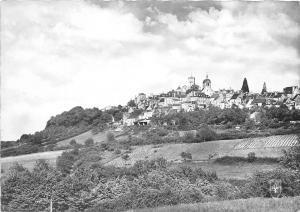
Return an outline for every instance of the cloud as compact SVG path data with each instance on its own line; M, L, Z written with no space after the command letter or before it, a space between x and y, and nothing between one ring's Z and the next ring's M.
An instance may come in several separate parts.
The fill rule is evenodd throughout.
M243 78L247 76L250 89L257 92L261 89L263 81L267 82L268 89L280 90L285 86L296 84L299 79L299 23L297 17L289 14L299 10L299 6L285 4L283 9L275 3L254 4L246 3L199 3L135 2L119 4L111 3L88 2L77 0L73 1L5 1L2 5L2 100L1 116L3 139L15 139L24 133L32 133L43 128L50 117L78 105L85 107L103 107L109 105L124 104L138 92L155 93L169 90L185 83L188 75L194 74L199 85L208 72L214 89L229 87L240 89Z

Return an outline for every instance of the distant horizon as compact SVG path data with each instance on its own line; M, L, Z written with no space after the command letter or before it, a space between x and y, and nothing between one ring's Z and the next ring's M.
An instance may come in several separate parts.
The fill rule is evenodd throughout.
M32 0L22 1L13 0L2 2L1 9L2 25L1 104L1 136L3 140L15 140L23 134L41 130L50 117L76 105L86 108L95 107L102 108L109 105L125 104L136 95L141 92L149 94L176 88L187 83L187 77L193 73L198 84L202 87L202 82L207 73L212 82L212 89L229 88L236 90L241 88L245 76L251 92L261 92L264 80L268 91L281 91L284 87L300 85L300 2L213 2L209 1L191 2L186 1L180 2L149 1L141 2L103 2L95 0L81 0L69 1L65 0L41 1Z

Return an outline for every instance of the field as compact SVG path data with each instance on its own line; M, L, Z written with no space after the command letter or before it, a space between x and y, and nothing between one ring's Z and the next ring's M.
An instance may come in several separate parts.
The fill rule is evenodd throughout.
M196 167L200 167L206 170L215 170L220 178L236 178L243 179L248 177L257 170L270 170L279 166L276 164L242 163L230 165L213 164L213 159L225 156L236 156L247 157L248 152L254 152L257 157L270 157L277 158L282 155L282 150L290 146L283 146L286 145L295 144L296 136L292 135L286 135L282 136L274 136L263 138L240 139L232 140L223 140L200 143L187 143L171 144L149 145L132 147L131 153L128 153L130 159L126 161L119 156L107 151L103 153L103 161L105 165L112 165L120 167L133 165L137 160L149 160L161 157L165 158L175 166L180 164L183 162L180 154L183 152L191 152L193 160L189 165ZM55 165L56 159L63 151L52 151L12 157L1 158L1 168L5 174L10 167L15 161L30 169L33 167L37 159L46 159L50 164ZM61 141L60 145L67 145L71 139L76 139L77 143L84 143L85 139L92 137L96 142L100 142L106 139L106 133L100 133L96 135L92 135L91 131L87 132L72 138L62 141ZM127 134L116 132L116 140L124 139ZM263 146L267 144L269 147ZM282 145L280 146L280 141Z
M17 162L17 163L21 164L25 167L29 169L32 169L38 159L45 159L50 165L55 166L57 157L61 155L64 150L61 150L57 151L52 151L48 152L36 153L25 155L17 156L13 157L9 157L1 158L1 179L3 178L9 169L13 164Z
M255 153L256 157L266 157L277 158L282 156L282 150L288 148L293 145L296 145L297 141L297 137L294 135L283 135L281 136L274 136L259 138L227 140L223 140L213 141L201 143L186 143L172 144L150 145L140 146L134 147L132 152L128 155L130 156L129 160L125 161L120 158L117 158L109 163L109 165L121 166L128 165L135 163L137 160L152 159L159 157L165 157L168 161L177 162L181 162L182 158L180 157L181 152L188 152L192 154L193 160L195 162L208 161L211 156L213 156L212 159L225 156L232 156L247 157L248 153L253 152ZM243 145L246 143L248 145Z
M206 212L296 212L300 211L300 197L291 197L289 198L272 199L258 198L245 199L226 201L212 202L206 203L190 204L186 204L174 206L171 206L156 208L149 209L131 210L131 212L199 212L197 211Z
M97 143L98 143L106 141L107 138L106 135L108 131L100 132L96 134L93 134L91 130L76 136L60 141L55 145L60 146L65 146L69 145L70 141L74 139L75 139L78 144L84 144L84 143L88 138L92 138L96 144ZM111 131L115 136L116 140L121 140L127 138L127 137L126 133L122 131L113 130Z

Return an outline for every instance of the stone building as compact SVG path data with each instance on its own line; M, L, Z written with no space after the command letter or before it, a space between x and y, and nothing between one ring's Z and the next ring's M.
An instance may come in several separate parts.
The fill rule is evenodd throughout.
M203 80L203 87L202 92L209 96L213 96L212 95L214 92L211 87L211 81L208 77L208 75L206 75L206 78L207 79Z

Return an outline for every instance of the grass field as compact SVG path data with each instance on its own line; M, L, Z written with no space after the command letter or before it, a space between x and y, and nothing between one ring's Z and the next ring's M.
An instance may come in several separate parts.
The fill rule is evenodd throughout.
M277 158L282 156L282 150L289 147L280 146L276 147L266 147L248 148L236 149L235 147L245 142L245 139L236 139L234 140L223 140L213 141L201 143L188 143L170 144L152 145L138 146L134 147L132 152L129 155L130 157L128 161L125 161L121 158L117 158L109 163L109 165L121 166L132 164L133 164L138 160L153 159L159 157L163 157L170 161L177 162L181 162L182 158L180 157L181 152L187 152L191 153L194 161L207 161L212 154L215 158L226 156L230 156L247 157L248 153L253 152L255 153L256 157L264 157ZM260 142L264 142L264 138L260 138L259 141ZM256 140L253 140L253 142L259 142ZM292 135L288 135L284 137L290 136L294 136Z
M240 139L234 140L223 140L200 143L190 143L168 144L155 145L135 146L129 156L130 156L128 161L124 161L122 158L115 155L110 152L105 152L103 155L105 165L112 165L120 167L133 165L137 160L148 160L162 157L176 165L182 162L181 152L191 152L193 159L193 163L190 163L191 166L200 167L206 170L215 170L220 178L229 178L231 177L245 179L257 170L268 170L276 168L278 164L260 164L254 163L252 164L244 163L229 165L214 164L209 158L210 155L214 155L213 159L216 158L226 156L234 156L247 157L248 152L255 152L257 157L272 157L276 158L282 156L282 149L287 147L268 147L256 146L259 148L235 148L246 142L249 147L254 147L248 144L250 140ZM63 151L52 151L48 152L37 153L12 157L1 158L1 169L6 173L10 166L15 162L19 163L30 169L33 167L37 159L46 159L50 164L55 165L56 159ZM77 143L83 143L88 138L92 137L95 142L103 142L106 138L106 132L100 133L96 135L92 135L91 130L80 135L59 142L59 145L68 145L71 139L76 139ZM120 140L126 138L127 135L122 132L115 132L116 140ZM269 141L271 139L265 140L259 137L259 142ZM293 135L286 135L282 138L288 138L293 137ZM257 143L258 141L254 139L251 140Z
M32 169L36 163L37 160L41 159L45 159L50 165L55 166L57 157L61 155L64 150L60 150L58 151L52 151L48 152L36 153L25 155L17 156L13 157L9 157L1 158L1 180L4 179L4 178L12 165L17 162L18 163L24 166L25 168Z
M55 145L60 146L65 146L69 145L70 141L74 139L75 139L78 144L84 144L84 143L88 138L92 138L96 144L97 143L98 143L106 141L107 139L106 135L108 131L100 132L99 133L94 135L91 130L76 136L60 141ZM126 133L125 133L122 131L111 131L115 136L116 140L120 140L128 138L127 137Z
M215 202L192 204L183 204L181 205L164 207L148 209L132 210L129 212L300 212L300 197L291 197L289 198L272 199L258 198L245 199L226 201Z

